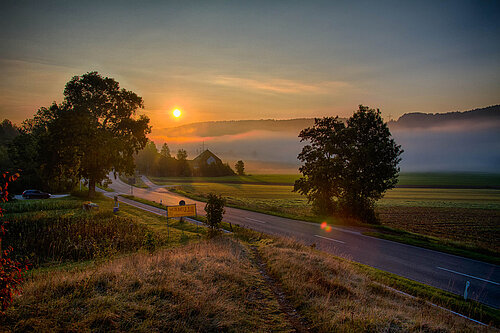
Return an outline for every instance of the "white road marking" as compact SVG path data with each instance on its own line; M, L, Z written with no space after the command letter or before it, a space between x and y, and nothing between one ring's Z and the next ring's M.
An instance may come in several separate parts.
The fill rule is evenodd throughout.
M474 276L459 272L448 269L441 267L436 266L438 267L435 268L443 270L460 275L472 278L483 281L489 283L497 285L500 285L500 283L488 280L478 277Z
M260 223L264 224L268 223L267 222L251 218L245 217L245 219Z
M316 237L322 238L328 240L336 242L343 244L345 244L345 242L338 240L326 237L325 237L318 235L313 235Z

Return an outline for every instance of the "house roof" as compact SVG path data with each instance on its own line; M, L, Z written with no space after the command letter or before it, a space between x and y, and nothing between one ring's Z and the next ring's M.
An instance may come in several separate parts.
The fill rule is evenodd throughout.
M195 164L198 164L204 162L205 162L211 157L215 159L216 163L221 163L222 165L222 160L209 150L207 149L204 151L191 161Z

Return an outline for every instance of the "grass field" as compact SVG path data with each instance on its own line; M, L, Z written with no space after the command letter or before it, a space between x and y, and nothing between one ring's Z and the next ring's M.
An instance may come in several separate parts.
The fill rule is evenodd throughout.
M281 175L277 174L271 174L269 175L252 175L238 176L206 177L150 177L151 181L159 185L182 183L228 183L271 184L293 184L300 175L288 174Z
M444 186L469 187L500 187L500 174L486 173L445 173L434 172L430 173L400 173L398 186L419 186L423 187L427 186L434 187ZM186 183L226 183L271 184L292 185L301 176L298 174L270 174L268 175L256 175L236 176L214 177L149 177L153 182L159 185Z

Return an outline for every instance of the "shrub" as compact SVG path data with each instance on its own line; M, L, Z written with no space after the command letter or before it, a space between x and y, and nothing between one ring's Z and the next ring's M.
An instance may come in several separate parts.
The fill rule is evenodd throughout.
M214 194L210 193L207 198L207 202L204 209L206 213L206 223L209 227L209 237L213 236L219 232L223 216L225 212L224 205L225 207L225 199L219 195Z

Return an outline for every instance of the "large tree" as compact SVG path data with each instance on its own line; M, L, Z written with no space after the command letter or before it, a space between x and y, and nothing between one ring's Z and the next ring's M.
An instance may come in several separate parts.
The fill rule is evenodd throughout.
M90 72L83 75L73 77L66 85L64 92L64 101L60 105L54 104L48 108L41 108L33 118L24 122L23 133L32 138L37 147L37 160L42 177L52 180L58 177L63 181L84 178L88 180L90 198L94 196L96 183L103 181L111 171L129 174L133 173L135 168L133 156L148 143L146 136L150 131L149 120L144 114L136 118L135 114L138 109L143 108L143 99L133 92L120 88L118 82L111 78L103 77L96 72Z
M134 116L137 110L144 107L143 99L133 92L125 89L120 89L119 83L112 78L103 77L96 72L90 72L83 75L73 77L67 84L64 91L64 110L80 123L78 134L74 139L74 144L78 149L79 163L78 176L88 179L89 187L89 197L93 196L95 192L95 185L105 179L110 171L129 174L133 173L135 168L133 156L147 144L147 135L150 131L149 120L146 116L142 115L135 120Z
M304 163L299 169L303 176L295 182L294 191L306 195L317 213L322 215L339 214L350 216L369 222L376 222L374 207L375 201L381 198L386 190L393 188L397 182L399 170L398 164L401 160L400 156L403 151L400 146L395 143L387 126L382 119L380 111L360 105L358 110L344 123L336 117L316 118L314 126L300 131L301 141L310 141L298 156L299 160Z

